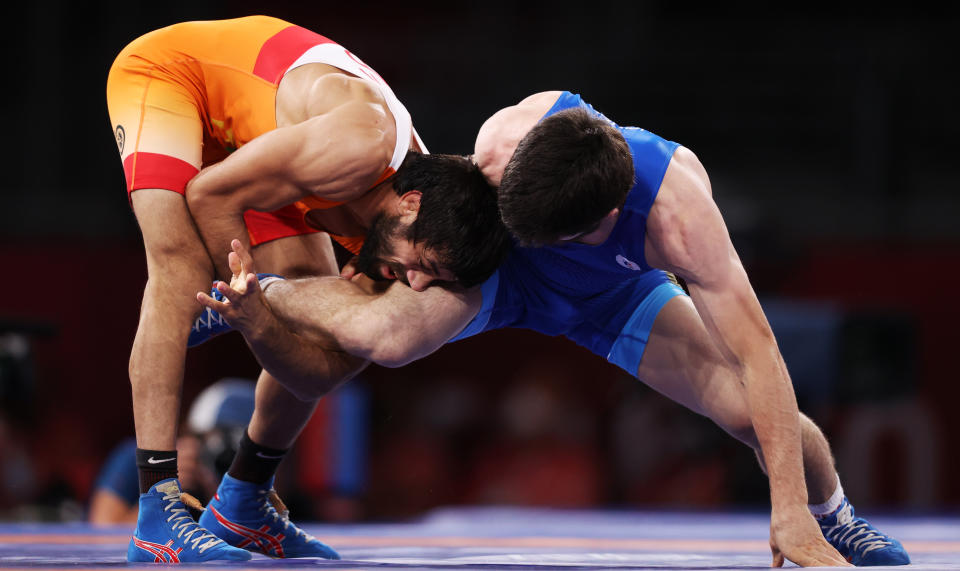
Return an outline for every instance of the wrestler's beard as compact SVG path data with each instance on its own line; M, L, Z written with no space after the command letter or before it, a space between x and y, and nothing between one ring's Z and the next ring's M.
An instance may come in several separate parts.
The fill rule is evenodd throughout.
M399 215L390 215L380 212L373 220L365 238L363 245L356 259L356 265L357 271L362 272L375 281L386 281L390 279L383 276L379 268L386 263L384 259L393 253L391 245L392 240L400 238L403 232Z

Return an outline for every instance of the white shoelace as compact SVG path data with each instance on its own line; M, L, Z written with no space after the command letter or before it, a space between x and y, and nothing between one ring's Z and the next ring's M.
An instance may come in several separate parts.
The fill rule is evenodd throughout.
M168 502L163 511L171 511L171 515L166 522L174 522L171 528L174 532L180 529L177 537L183 539L184 544L190 544L191 549L197 549L201 554L207 549L223 541L200 527L189 514L187 508L174 508L175 504L180 502L180 493L167 493L162 499ZM198 537L191 539L192 536L199 533ZM207 541L200 544L205 538Z
M847 503L837 514L837 524L826 529L825 534L829 539L845 545L856 551L861 550L861 556L873 550L893 544L875 530L870 528L869 524L861 518L853 519L851 512L851 506Z
M305 541L309 542L315 538L311 535L305 532L289 520L289 510L283 508L281 512L276 509L269 500L269 495L272 493L279 501L279 497L276 494L275 490L261 490L257 492L261 497L261 510L268 516L272 516L275 522L279 520L284 523L284 529L288 530L292 527L295 532L295 537L303 536Z

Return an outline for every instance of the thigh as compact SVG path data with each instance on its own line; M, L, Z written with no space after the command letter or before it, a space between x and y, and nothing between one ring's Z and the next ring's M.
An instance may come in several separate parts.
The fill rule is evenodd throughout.
M689 297L678 295L665 304L655 319L637 374L638 379L664 395L694 411L712 419L729 432L739 437L748 437L750 422L749 411L744 388L740 379L715 347L704 324Z
M275 239L258 245L253 250L257 271L275 273L291 278L324 275L337 275L339 272L333 247L329 235L321 231Z
M145 55L128 47L114 62L107 81L107 98L108 108L126 178L128 191L147 188L165 189L183 194L187 182L198 172L201 165L203 141L203 127L199 111L201 104L191 92L174 77L160 73ZM147 50L150 46L137 49Z

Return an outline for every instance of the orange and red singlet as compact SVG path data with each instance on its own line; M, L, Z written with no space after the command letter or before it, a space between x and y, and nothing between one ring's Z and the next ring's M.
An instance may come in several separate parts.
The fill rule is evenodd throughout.
M275 101L278 84L287 71L308 63L325 63L377 84L397 122L397 142L393 160L384 175L396 170L408 151L413 130L410 115L378 74L347 50L322 35L265 15L231 20L187 22L156 30L135 40L120 52L111 69L107 84L108 107L125 172L128 192L144 188L160 188L183 194L187 183L203 166L214 163L261 134L276 128ZM244 215L253 245L273 239L318 231L306 223L304 214L311 209L333 207L339 203L316 198L269 213L249 211ZM362 242L362 236L337 240L356 252Z

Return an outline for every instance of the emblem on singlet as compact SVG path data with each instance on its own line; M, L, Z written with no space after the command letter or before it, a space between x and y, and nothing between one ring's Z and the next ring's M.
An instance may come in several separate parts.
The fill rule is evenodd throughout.
M124 129L121 125L117 125L115 133L116 140L120 153L122 154L124 148L125 138L125 133Z
M636 271L642 271L643 269L640 265L628 259L622 255L618 254L615 259L618 264L628 269Z

